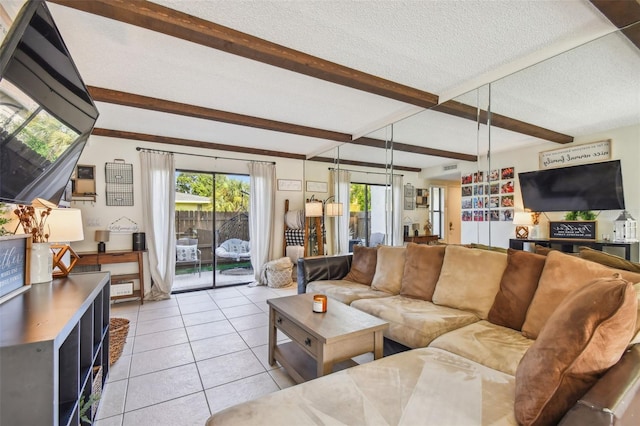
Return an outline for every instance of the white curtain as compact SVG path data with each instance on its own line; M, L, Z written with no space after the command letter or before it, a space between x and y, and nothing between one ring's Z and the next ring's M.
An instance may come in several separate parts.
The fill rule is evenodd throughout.
M325 217L325 220L333 220L332 254L344 254L349 252L349 227L350 213L349 209L350 201L350 192L351 176L350 172L343 170L330 170L330 176L332 191L332 195L336 198L332 201L343 203L343 212L342 216L332 217Z
M403 176L394 174L392 180L392 200L391 207L388 212L387 225L388 223L388 231L387 240L390 245L400 246L404 244L403 227L402 216L404 207Z
M170 298L171 290L175 273L175 224L174 220L175 202L175 167L173 154L144 151L140 151L142 175L141 182L143 190L142 195L143 214L148 248L151 278L153 282L150 290L145 296L145 300L161 300Z
M249 219L250 247L251 263L254 270L256 282L260 284L266 284L261 277L261 272L263 265L269 261L271 257L270 252L274 236L275 186L276 182L275 165L271 163L257 162L252 162L248 164L250 176L250 210Z

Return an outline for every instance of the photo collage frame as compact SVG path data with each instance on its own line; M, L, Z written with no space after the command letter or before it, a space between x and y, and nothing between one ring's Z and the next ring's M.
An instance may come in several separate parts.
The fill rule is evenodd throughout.
M476 222L491 221L512 221L514 213L514 184L515 171L513 166L497 169L493 169L488 172L480 171L463 175L461 179L462 201L462 221L472 221Z

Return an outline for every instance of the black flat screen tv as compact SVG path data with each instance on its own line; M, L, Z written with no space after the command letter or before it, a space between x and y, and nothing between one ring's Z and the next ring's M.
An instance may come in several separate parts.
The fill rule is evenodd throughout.
M98 116L98 112L44 1L27 1L16 17L0 47L0 202L29 204L36 198L42 198L58 204L69 182L72 173Z
M625 208L621 167L620 160L611 161L538 171L519 173L519 179L524 208L538 212L567 211L606 210L621 210Z

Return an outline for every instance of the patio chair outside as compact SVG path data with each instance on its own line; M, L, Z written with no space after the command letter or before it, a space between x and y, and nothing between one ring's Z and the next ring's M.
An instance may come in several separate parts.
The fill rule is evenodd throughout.
M198 247L198 239L193 239L184 238L182 239L178 239L176 243L176 266L181 265L193 265L195 270L197 270L199 278L201 275L201 251Z

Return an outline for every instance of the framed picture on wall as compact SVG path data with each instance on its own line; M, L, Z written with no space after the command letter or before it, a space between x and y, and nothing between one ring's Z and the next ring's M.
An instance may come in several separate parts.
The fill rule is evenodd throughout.
M278 179L277 182L277 190L282 191L302 191L302 181L300 180Z
M309 192L320 192L324 193L328 192L328 186L327 182L310 181L306 181L306 191Z

